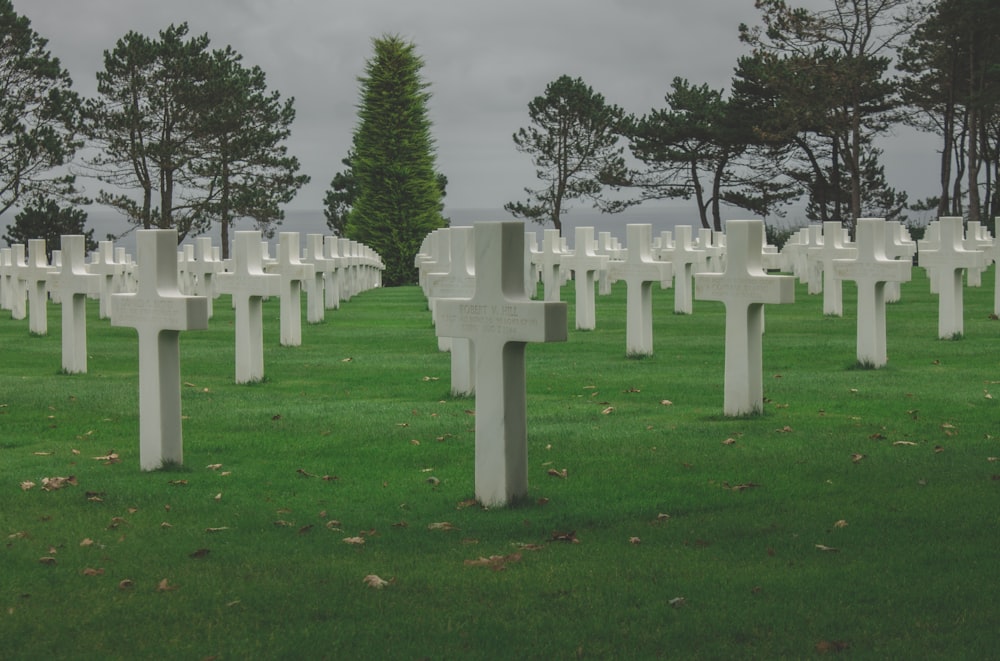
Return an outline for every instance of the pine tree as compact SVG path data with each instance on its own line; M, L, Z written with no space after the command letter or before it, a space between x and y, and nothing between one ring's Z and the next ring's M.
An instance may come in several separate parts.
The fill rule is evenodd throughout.
M379 253L386 265L382 281L389 286L417 283L417 273L414 258L424 237L431 231L447 225L442 215L443 194L440 177L435 173L435 153L427 107L430 95L420 73L424 61L415 53L415 46L396 36L384 36L373 40L374 56L366 62L365 76L359 78L361 93L358 125L354 133L350 164L356 188L356 198L348 215L345 231L346 236L369 246Z

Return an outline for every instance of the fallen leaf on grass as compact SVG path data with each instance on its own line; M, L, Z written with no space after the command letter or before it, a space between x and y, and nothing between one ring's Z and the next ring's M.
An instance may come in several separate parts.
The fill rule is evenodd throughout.
M217 463L215 464L211 464L205 467L208 468L206 469L217 471L221 469L222 465L221 463Z
M730 446L735 444L737 439L730 437L721 442L723 445Z
M134 582L129 579L124 579L118 583L118 588L121 590L125 590L130 589L134 586Z
M525 551L539 551L544 549L546 547L544 545L529 543L514 543L513 545L518 548Z
M917 444L916 442L900 440L895 442L891 445L896 446L916 446Z
M85 538L80 542L79 546L82 547L88 547L93 545L94 541L93 540L89 538Z
M39 558L39 563L46 565L55 565L57 562L56 558L50 556L47 556Z
M277 527L290 527L294 525L294 524L288 521L279 519L279 520L274 521L273 525Z
M608 415L614 412L615 408L612 406L608 406L600 412L604 415Z
M36 486L35 482L29 481L22 481L20 484L20 488L24 491L30 490Z
M477 501L473 498L461 501L457 504L456 509L463 509L477 505Z
M793 432L793 429L789 426L787 425L779 429L774 430L779 433L789 433Z
M723 488L729 490L742 492L743 491L761 486L757 483L749 482L731 486L728 482L723 482L722 485Z
M838 548L831 547L821 544L815 544L816 550L823 552L839 552Z
M862 461L862 460L866 458L865 454L858 453L854 453L851 455L851 459L853 463L858 463Z
M61 489L67 486L78 486L78 483L74 475L67 477L42 477L42 489L46 491L52 491Z
M105 570L102 568L90 568L88 567L81 571L82 575L87 576L99 576L104 574Z
M674 403L670 400L664 399L665 400L661 400L660 404L664 406L672 406L673 404Z
M575 531L571 531L567 532L554 532L551 537L552 541L558 541L574 543L574 544L581 542L576 536Z
M228 527L210 527L205 529L206 534L207 533L216 533L228 530Z
M428 530L438 530L449 531L459 529L449 522L436 522L430 524L427 526Z
M39 452L33 452L34 457L35 456L51 456L55 453L47 451L41 451Z
M549 469L547 472L548 475L565 479L568 475L568 472L566 468L562 469L563 470Z
M482 557L472 560L464 560L465 566L488 567L495 571L502 571L506 569L506 564L520 561L523 557L519 552L505 556L497 555L493 555L489 557Z
M637 545L641 544L641 540L638 536L633 536L629 538L629 543L633 545Z
M206 557L210 553L210 549L206 548L200 548L195 551L189 554L189 558L197 559Z
M355 537L349 537L342 539L345 543L353 545L365 545L365 538L360 536Z
M163 578L158 584L157 591L160 592L174 591L178 589L176 585L170 585L167 578Z
M189 481L182 479L178 480L172 480L168 481L168 485L173 486L185 486L189 483L187 482Z
M389 585L393 581L387 581L376 575L371 574L364 577L363 582L370 587L374 589L381 589Z
M834 525L835 528L844 528L848 526L848 522L842 519L835 522Z
M686 605L686 599L683 597L676 597L669 600L668 603L671 606L675 608L680 608Z
M107 455L92 457L92 459L105 462L105 465L108 465L120 463L120 459L118 454L113 451L109 451Z

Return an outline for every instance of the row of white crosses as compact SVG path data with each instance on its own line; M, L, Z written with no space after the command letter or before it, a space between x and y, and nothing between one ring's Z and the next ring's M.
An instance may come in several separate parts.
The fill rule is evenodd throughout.
M85 296L97 292L107 292L111 325L136 328L139 338L140 467L152 471L167 463L183 462L180 404L179 332L208 328L210 294L185 295L180 288L186 270L178 268L177 233L173 230L139 230L136 236L139 264L130 269L135 280L134 292L115 292L112 280L124 275L124 269L100 268L112 264L123 265L127 260L110 261L99 257L89 264L84 261L84 236L63 236L58 269L47 264L44 240L30 240L26 261L22 244L0 253L5 267L0 273L5 301L21 305L29 292L30 329L35 334L45 334L47 288L62 305L62 339L63 369L68 372L87 372ZM264 273L260 232L237 232L236 261L241 270L228 273L213 268L200 273L206 286L217 278L220 291L231 293L237 310L237 382L259 380L263 375L263 356L261 342L261 299L271 294L282 298L283 343L295 342L300 326L288 320L298 321L302 312L295 306L300 298L297 286L314 276L314 266L299 260L297 233L287 233L279 244L279 257L274 266L276 273ZM349 291L354 287L379 282L377 277L356 276ZM358 251L356 264L365 266L382 262ZM210 243L199 247L201 255L211 255ZM285 307L286 298L296 302Z

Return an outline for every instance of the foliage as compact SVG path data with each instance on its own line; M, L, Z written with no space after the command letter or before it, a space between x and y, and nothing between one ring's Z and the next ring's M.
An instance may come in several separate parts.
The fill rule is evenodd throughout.
M895 85L887 76L892 47L910 30L918 18L911 0L884 0L878 3L861 3L854 0L834 0L833 7L815 11L790 7L782 0L759 0L756 5L761 11L762 26L740 25L740 39L754 48L752 55L742 60L738 75L751 80L777 108L771 124L798 147L804 164L798 174L808 189L815 217L820 220L838 220L852 228L854 220L864 215L863 180L866 162L878 155L872 149L873 138L889 130L898 104Z
M995 38L1000 26L1000 6L988 0L940 0L933 4L925 19L916 27L901 50L898 67L905 75L902 84L903 98L913 111L908 118L910 124L942 137L939 187L937 215L962 215L967 211L970 220L987 220L1000 211L997 201L997 180L1000 175L1000 114L995 110L1000 102L1000 46Z
M357 187L352 168L352 154L350 153L340 162L347 168L343 171L336 173L324 198L324 215L326 219L328 228L337 236L343 236L345 232L349 214L357 195Z
M644 199L682 198L695 199L702 227L722 231L721 203L728 203L766 217L800 194L795 183L782 175L779 168L783 160L782 148L754 131L749 116L751 108L740 100L725 99L722 91L710 89L707 85L696 86L681 78L675 78L666 97L667 107L637 119L630 118L628 133L631 153L646 165L646 171L632 175L632 185L642 188Z
M86 252L97 249L98 245L93 237L94 229L86 230L87 213L81 209L72 207L60 207L56 200L36 198L15 217L15 224L7 226L7 233L1 238L9 244L17 243L26 244L29 239L45 239L47 258L51 261L52 251L60 249L62 235L84 235Z
M569 209L565 202L577 199L590 199L595 207L607 212L621 211L626 205L602 197L605 186L619 187L627 182L627 172L622 154L624 148L619 144L625 121L624 111L617 106L607 104L603 96L584 83L582 79L563 75L546 86L544 95L535 97L527 106L532 126L519 129L512 137L518 151L530 155L542 187L537 189L525 188L529 196L526 202L507 202L505 209L516 217L528 219L541 224L550 223L561 232L563 215Z
M443 216L443 190L446 180L436 173L434 146L427 109L430 94L421 76L423 61L416 53L415 45L393 35L386 35L373 40L374 56L366 62L365 75L359 78L360 88L359 120L347 162L350 171L343 190L351 197L343 201L350 203L344 228L347 237L365 244L377 251L386 264L382 283L389 286L416 283L417 274L414 259L425 236L432 230L446 226L447 222Z
M29 19L16 13L10 0L0 0L0 147L0 215L17 205L36 197L48 197L78 203L83 201L74 187L74 177L69 174L51 172L68 164L82 143L79 137L81 125L81 100L72 89L72 82L68 73L46 48L48 42L32 29Z
M270 238L284 217L281 205L290 202L301 187L309 181L309 176L297 174L300 162L293 156L289 156L285 145L295 114L292 98L282 102L277 91L268 92L265 73L257 66L247 68L241 64L242 57L228 47L210 53L208 83L200 90L206 99L198 105L209 109L202 119L201 158L193 163L192 171L204 196L200 212L220 223L223 258L228 258L228 231L235 218L246 217L252 218L265 236Z
M309 178L297 174L298 160L288 155L283 144L294 116L293 100L282 102L277 92L268 92L264 72L258 67L246 68L232 48L210 51L208 35L189 37L188 24L170 25L155 40L133 31L126 34L104 58L104 70L98 73L98 97L88 103L90 136L99 151L85 162L90 174L113 188L99 192L99 201L119 211L130 223L144 227L177 228L179 240L206 231L214 220L221 223L224 234L236 217L252 217L268 235L284 216L279 204L288 202Z

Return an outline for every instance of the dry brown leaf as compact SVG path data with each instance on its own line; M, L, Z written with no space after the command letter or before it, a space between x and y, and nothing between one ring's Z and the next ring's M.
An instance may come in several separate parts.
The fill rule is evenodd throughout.
M821 544L815 544L816 550L823 552L839 552L838 548L831 547Z
M25 480L20 483L20 488L25 491L29 490L35 487L36 485L34 482Z
M57 562L56 557L47 556L39 558L39 563L46 565L55 565Z
M168 481L168 485L173 486L186 486L188 483L188 481L183 479L178 479L180 480L172 480Z
M844 528L848 526L848 522L842 519L835 522L834 525L835 528Z
M89 538L85 538L80 542L79 546L84 547L88 547L93 545L94 541L93 540Z
M197 559L206 557L210 552L210 549L206 548L200 548L195 551L189 554L189 557L192 558Z
M612 406L608 406L600 412L604 415L608 415L614 412L615 408Z
M464 563L467 566L488 567L495 571L501 571L505 570L507 564L520 561L523 557L519 552L505 556L497 555L493 555L489 557L482 557L472 560L465 560Z
M365 545L365 538L360 536L356 536L354 537L349 537L342 539L345 543L353 545Z
M774 430L779 433L789 433L793 432L793 429L789 426L787 425L779 429Z
M222 497L222 492L218 493L212 498L216 501L221 501Z
M126 590L134 587L133 581L129 579L124 579L118 583L118 588L121 590Z
M374 589L381 589L391 584L391 581L387 581L374 574L369 574L364 577L363 582L370 587Z
M228 527L210 527L205 529L206 534L207 533L216 533L228 530Z
M33 452L34 457L35 456L50 456L54 454L53 452L45 451L40 451L38 452Z
M671 606L675 608L680 608L686 605L686 599L683 597L676 597L669 600L668 603Z
M637 545L641 544L641 540L638 536L633 536L629 538L629 543L633 545Z
M728 438L722 441L722 444L728 446L734 445L736 443L736 439L731 437Z
M61 489L67 486L78 486L78 483L74 475L67 477L42 477L42 489L46 491L52 491Z
M660 401L661 405L666 406L672 406L673 404L672 400L665 399Z
M82 575L87 576L99 576L104 574L105 570L102 568L90 568L88 567L81 571Z
M838 653L850 647L849 643L845 641L827 641L823 640L818 642L814 648L820 653L827 653L831 652Z
M277 527L290 527L294 525L293 523L288 521L279 519L279 520L274 521L273 525Z
M178 589L177 586L170 585L168 579L164 577L158 584L157 591L162 592L173 591Z
M566 468L561 469L563 470L549 469L547 472L548 475L564 479L568 477L568 472Z
M853 463L858 463L862 461L862 460L866 458L866 455L861 453L854 453L851 455L851 459Z
M449 522L437 522L427 525L428 530L441 530L446 531L457 530L459 529Z
M211 464L205 467L208 469L212 470L217 471L222 467L222 463L218 463L214 464Z
M552 541L560 541L574 543L580 543L580 540L576 536L575 531L571 531L567 532L554 532L551 537Z
M900 440L895 442L891 445L896 446L916 446L917 444L916 442Z

